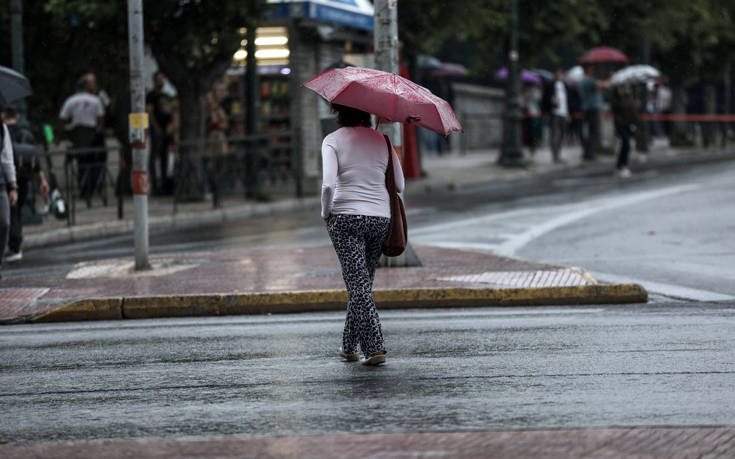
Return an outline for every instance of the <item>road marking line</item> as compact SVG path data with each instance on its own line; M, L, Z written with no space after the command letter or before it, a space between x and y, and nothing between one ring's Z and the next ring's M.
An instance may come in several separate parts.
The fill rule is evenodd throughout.
M627 283L636 283L644 287L648 292L681 299L700 301L731 301L735 300L735 296L728 295L710 291L663 283L641 279L635 279L624 276L606 273L592 272L593 276L600 282Z
M440 232L448 230L451 231L455 230L460 226L470 226L479 225L502 219L538 213L538 209L532 208L530 209L520 209L486 215L485 216L454 220L447 223L439 223L432 225L425 226L415 229L409 229L409 236L415 236Z
M502 244L498 247L497 252L502 255L512 255L533 240L560 227L581 219L593 214L641 202L687 191L696 190L701 186L697 184L692 184L666 188L647 192L643 192L625 195L618 197L583 202L584 207L552 219L533 227Z
M593 214L645 201L683 192L699 189L702 185L696 184L687 184L656 190L609 197L572 204L531 208L516 209L484 216L453 220L452 222L440 223L409 230L409 238L417 237L418 241L430 245L449 248L484 250L503 255L511 256L521 248L537 238L555 229L586 217ZM447 241L447 240L431 241L429 236L439 234L455 234L459 227L486 225L493 222L500 221L507 225L509 219L528 216L537 216L542 212L557 216L556 217L518 233L513 234L503 233L507 240L500 244L494 244L475 242ZM499 238L499 235L490 235L494 238Z

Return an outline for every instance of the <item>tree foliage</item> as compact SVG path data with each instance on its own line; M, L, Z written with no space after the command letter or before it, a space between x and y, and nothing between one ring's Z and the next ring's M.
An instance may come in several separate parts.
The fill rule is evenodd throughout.
M561 0L550 2L519 0L519 47L521 64L526 67L572 66L588 48L603 45L615 46L629 55L634 62L657 65L676 82L686 83L693 80L719 78L729 62L735 57L735 3L728 0L705 0L694 2L687 0L592 0ZM420 0L399 0L399 35L404 44L404 55L410 56L425 53L462 63L484 76L489 76L505 61L504 53L507 48L509 0L456 0L452 2L424 2Z
M523 67L573 66L586 49L600 45L616 46L629 55L634 63L648 62L660 68L676 86L696 81L718 82L735 57L735 3L731 0L615 0L560 0L549 2L519 0L519 49ZM26 74L31 78L35 93L28 101L30 118L36 124L56 120L59 106L73 91L74 83L81 74L91 70L98 74L99 86L107 90L121 113L127 111L128 87L127 1L123 0L23 0ZM233 52L240 46L240 28L256 22L267 8L266 0L144 0L145 37L156 60L178 90L183 108L183 136L202 136L201 98L229 63ZM420 54L434 55L443 60L464 63L478 76L489 78L504 64L507 49L509 0L458 0L435 2L420 0L399 0L399 36L404 45L403 55L411 59ZM0 35L10 37L9 9L0 10ZM0 64L10 66L10 45L0 49Z

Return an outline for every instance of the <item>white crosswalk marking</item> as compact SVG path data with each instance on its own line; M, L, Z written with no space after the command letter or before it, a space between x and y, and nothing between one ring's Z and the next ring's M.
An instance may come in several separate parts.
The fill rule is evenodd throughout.
M443 280L467 283L486 284L499 287L512 288L517 288L559 286L580 286L594 284L590 280L577 271L569 268L564 269L550 270L529 271L485 272L478 274L450 276L439 278Z

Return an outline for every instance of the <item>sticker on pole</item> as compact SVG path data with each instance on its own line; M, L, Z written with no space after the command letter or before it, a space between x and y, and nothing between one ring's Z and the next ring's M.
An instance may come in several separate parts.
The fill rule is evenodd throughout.
M133 173L133 195L148 195L148 188L147 171L142 171L135 170Z
M141 148L145 146L146 140L145 130L148 128L148 113L129 113L129 140L134 148Z

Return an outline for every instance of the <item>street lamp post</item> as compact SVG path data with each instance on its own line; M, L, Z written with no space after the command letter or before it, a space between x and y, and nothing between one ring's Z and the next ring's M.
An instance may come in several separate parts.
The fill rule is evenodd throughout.
M511 4L510 25L510 42L508 60L508 75L506 91L506 110L503 143L499 160L499 164L505 167L523 167L527 165L523 158L523 154L521 146L521 123L522 119L520 107L520 76L518 46L518 7L517 0L512 0Z

